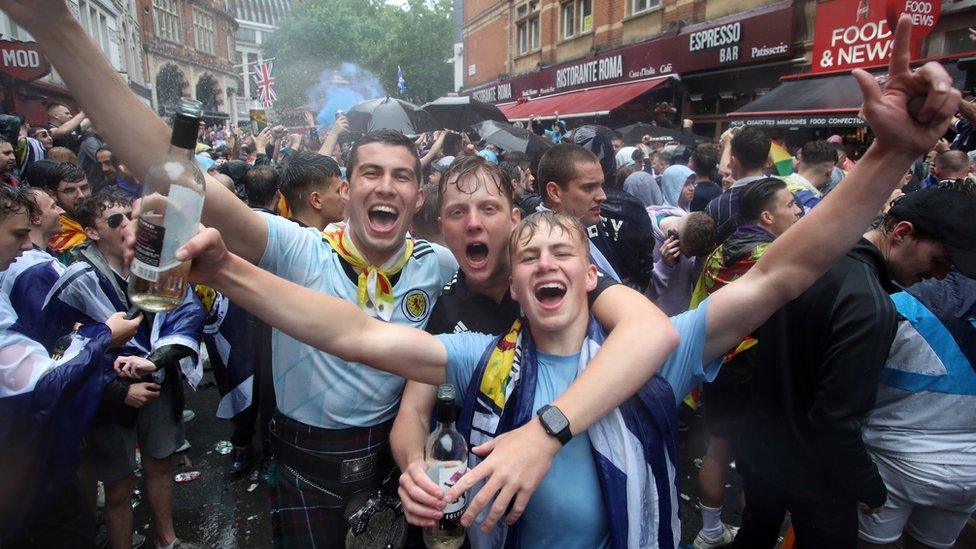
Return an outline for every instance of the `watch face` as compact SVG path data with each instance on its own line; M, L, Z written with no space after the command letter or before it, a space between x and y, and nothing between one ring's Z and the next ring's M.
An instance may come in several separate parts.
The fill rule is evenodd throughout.
M541 416L543 423L550 429L553 434L559 433L568 427L568 421L562 413L556 408L548 408Z

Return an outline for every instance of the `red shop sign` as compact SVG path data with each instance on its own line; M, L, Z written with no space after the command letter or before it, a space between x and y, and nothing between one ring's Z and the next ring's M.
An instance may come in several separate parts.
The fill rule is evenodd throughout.
M890 56L893 31L886 16L886 0L829 0L818 4L816 8L812 72L833 71L884 65ZM919 57L921 41L913 41L911 47L911 57Z
M907 14L911 17L912 27L912 39L913 43L920 41L931 33L939 19L941 8L941 0L886 0L886 18L890 27L894 28L901 14Z
M793 4L776 4L749 14L724 18L704 24L685 27L680 33L608 51L595 56L563 63L532 73L476 87L464 92L483 102L499 103L604 85L723 67L739 67L745 64L785 58L793 54Z
M5 41L0 41L0 73L6 74L16 79L26 81L34 80L47 75L50 71L50 66L35 42Z

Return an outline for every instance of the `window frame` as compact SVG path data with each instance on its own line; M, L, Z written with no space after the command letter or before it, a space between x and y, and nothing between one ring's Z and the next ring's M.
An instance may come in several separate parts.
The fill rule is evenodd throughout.
M213 56L217 55L216 46L215 19L212 14L206 12L198 7L194 7L193 12L194 48L198 52ZM201 44L207 46L202 48Z
M517 17L515 25L516 29L516 42L515 46L519 56L531 54L541 50L541 9L539 0L530 0L517 6L516 11Z
M567 40L577 37L577 32L576 16L577 8L577 0L571 0L560 5L560 32L562 40Z
M154 37L176 43L180 43L181 33L181 17L179 7L179 2L176 0L152 0L153 12L153 23Z
M654 9L659 7L661 4L660 0L631 0L630 5L631 11L631 15L638 15L646 13ZM645 7L638 9L638 3L646 3Z
M576 0L576 10L578 22L578 34L582 35L593 31L593 5L592 0ZM588 6L590 21L590 25L588 28L584 28L585 17L582 8L584 5Z

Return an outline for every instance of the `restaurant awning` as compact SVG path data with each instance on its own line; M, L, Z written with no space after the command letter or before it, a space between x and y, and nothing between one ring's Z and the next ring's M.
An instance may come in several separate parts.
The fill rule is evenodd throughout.
M503 104L498 106L510 121L529 120L533 115L542 118L552 118L558 113L561 118L568 118L607 115L612 110L664 83L669 78L665 77L635 82L592 88L560 94L545 96L514 103Z
M785 77L777 87L738 110L728 115L732 125L745 125L767 127L813 128L830 127L857 127L866 125L864 120L858 117L862 102L860 90L854 78L849 72L820 76L796 75ZM966 75L956 67L955 63L946 63L945 67L954 81L954 87L962 88ZM885 71L877 71L875 75L882 75Z

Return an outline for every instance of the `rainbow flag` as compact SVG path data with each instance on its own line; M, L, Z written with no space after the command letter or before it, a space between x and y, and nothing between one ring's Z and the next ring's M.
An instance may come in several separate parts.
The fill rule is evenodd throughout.
M771 144L770 151L770 156L776 169L776 175L783 176L787 176L793 173L793 158L785 147L779 142L774 140Z

